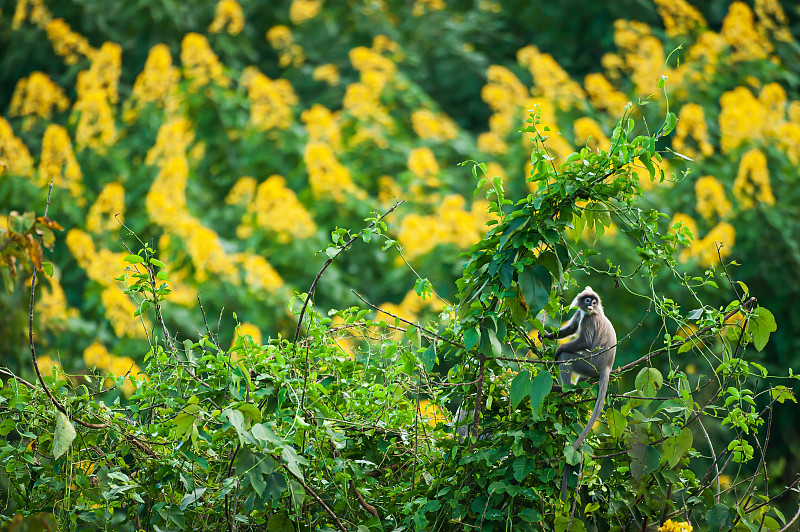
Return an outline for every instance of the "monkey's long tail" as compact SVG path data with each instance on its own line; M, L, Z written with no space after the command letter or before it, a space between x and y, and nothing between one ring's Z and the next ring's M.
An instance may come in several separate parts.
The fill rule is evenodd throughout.
M611 367L602 368L599 378L599 384L598 393L594 408L589 420L573 446L575 450L579 449L592 427L599 417L603 407L610 377ZM578 468L578 465L574 465L566 464L562 478L561 489L561 500L565 502L566 498L567 481L570 474Z

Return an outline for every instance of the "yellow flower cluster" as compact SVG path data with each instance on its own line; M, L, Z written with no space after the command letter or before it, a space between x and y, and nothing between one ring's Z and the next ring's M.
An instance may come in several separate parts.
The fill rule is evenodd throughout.
M440 170L439 166L432 151L426 147L419 147L411 150L408 159L408 168L416 177L425 182L426 185L434 187L439 184L438 177Z
M512 130L518 119L517 114L520 105L529 98L528 90L512 72L503 66L491 65L487 70L487 83L481 90L482 99L488 104L493 113L489 121L490 130L478 136L478 148L482 151L492 154L501 154L507 151L508 147L504 140L505 136Z
M676 213L670 223L670 232L674 231L673 225L682 223L694 236L694 243L679 254L679 261L685 262L695 259L704 266L713 267L719 263L720 257L724 259L730 255L735 243L735 231L732 225L726 222L720 222L702 239L698 238L697 222L689 216L681 213ZM720 245L719 252L716 246Z
M604 66L623 68L631 72L631 76L636 92L641 95L656 94L665 61L665 57L662 43L655 37L651 35L649 27L644 23L620 19L615 21L614 42L621 51L622 57L612 56L604 59ZM610 61L613 57L617 58L617 62Z
M73 113L79 114L75 137L77 149L89 148L102 153L105 148L113 143L116 137L116 129L111 105L117 103L118 99L117 87L121 69L121 46L107 42L102 45L101 49L93 54L90 70L79 72L76 85L78 97L73 108Z
M284 25L278 25L269 29L266 35L267 40L270 42L271 46L277 50L279 55L279 66L283 68L290 66L299 67L305 62L305 54L301 45L294 42L294 38L289 28Z
M19 29L24 21L29 18L34 24L41 28L45 27L52 19L52 14L44 4L43 0L17 0L12 22L12 29L15 30ZM29 13L28 9L29 4L31 8Z
M125 119L130 122L138 115L138 111L146 105L152 103L159 107L165 108L168 114L174 114L178 107L180 102L177 90L180 74L178 68L173 65L170 50L165 44L157 44L150 49L144 67L135 80L131 94L126 103Z
M239 265L243 268L245 275L244 282L253 293L262 296L268 294L277 292L280 288L284 286L284 281L264 257L248 253L238 253L233 256Z
M412 112L411 119L413 129L418 136L423 139L432 139L438 141L454 140L458 134L458 129L454 122L447 116L438 114L426 109L420 109Z
M394 78L397 70L396 64L391 60L385 57L379 52L370 48L360 46L350 50L349 54L349 58L353 66L360 74L360 81L376 93L380 93L388 82Z
M697 202L696 211L706 219L710 219L716 214L719 218L724 219L729 215L732 209L731 202L727 199L723 185L716 179L712 176L708 175L699 178L695 184L695 190L697 198Z
M660 17L662 18L668 36L673 37L680 35L685 35L698 28L703 28L707 27L707 22L697 9L684 0L654 0Z
M71 229L66 236L66 244L78 264L86 273L89 278L102 286L101 300L106 311L105 315L117 336L145 337L145 327L149 326L145 319L144 326L141 319L133 316L136 307L121 289L120 284L112 280L120 274L124 267L124 253L116 253L104 248L96 249L92 238L89 234L77 229Z
M123 187L120 183L110 183L104 186L94 204L90 207L86 223L87 229L91 232L95 234L108 231L114 231L120 229L120 223L124 222L125 200L125 191Z
M289 17L292 23L296 25L299 25L310 19L316 17L319 13L321 9L321 4L320 0L292 0L289 12Z
M238 338L242 338L244 342L250 346L262 346L262 334L259 328L255 325L251 323L239 323L235 329L232 345L234 344Z
M238 35L244 29L244 17L242 9L236 0L219 0L215 9L215 16L208 30L211 33L220 33L224 31L231 35Z
M593 73L587 75L584 80L584 86L590 102L594 108L601 111L605 111L610 115L616 117L621 115L629 100L624 94L616 90L603 74L599 73Z
M59 275L54 275L48 278L49 287L43 287L40 295L36 303L36 314L43 328L48 329L59 329L63 328L67 320L78 317L78 310L69 306L66 299L65 293L60 283Z
M340 81L340 75L338 67L334 64L333 63L320 65L314 68L312 76L315 81L323 81L332 86L337 86Z
M693 103L686 103L681 109L679 113L678 120L672 142L673 149L679 153L683 154L692 159L697 159L699 156L708 157L714 153L714 149L709 140L708 128L706 123L704 111L700 105ZM687 144L687 139L694 139L694 145Z
M381 126L388 129L393 127L393 122L386 108L380 103L379 94L374 91L367 85L361 82L358 82L347 85L343 101L343 107L355 120L369 124L372 123L377 126Z
M62 112L69 108L70 103L63 89L51 80L47 74L36 71L28 77L20 79L17 83L11 99L9 112L9 116L36 116L50 120L54 108Z
M298 104L298 99L290 82L284 79L273 80L259 71L256 67L246 67L242 74L242 85L246 87L250 106L250 123L259 130L278 129L287 129L293 122L292 108Z
M761 28L757 27L754 20L754 14L748 5L740 1L736 1L731 3L728 13L723 20L721 34L733 50L732 60L739 61L767 59L773 50L773 46Z
M724 93L720 98L719 128L720 132L720 147L723 154L727 154L738 147L746 141L759 138L764 127L764 117L763 108L761 104L746 87L739 87Z
M189 146L194 141L194 131L191 122L184 117L177 117L163 123L159 129L154 146L148 150L145 161L149 165L163 165L175 158L184 156Z
M246 238L252 233L253 224L277 233L278 242L286 244L294 238L308 238L316 232L317 227L310 214L300 202L292 189L288 187L285 179L279 175L273 175L255 188L255 180L251 177L243 177L233 187L226 200L230 203L246 203L247 211L242 219L242 223L237 229L237 237ZM253 185L252 194L249 190Z
M674 522L671 520L667 520L660 528L659 526L658 532L693 532L693 527L687 522Z
M67 130L62 126L52 123L47 126L43 137L42 150L38 170L40 186L45 186L52 180L54 186L68 190L71 196L76 199L77 205L85 205L82 183L82 173L73 151L71 141Z
M412 10L412 16L417 17L422 16L428 12L432 12L444 10L446 6L444 0L415 0Z
M304 153L304 160L309 176L309 182L314 197L330 199L337 202L341 202L349 195L362 200L367 197L365 192L357 187L351 178L349 170L337 160L330 146L323 142L312 141L307 144Z
M13 129L6 119L0 116L0 159L6 166L6 170L10 175L25 176L30 176L33 169L33 160L27 147L19 138L15 136Z
M92 57L95 52L85 37L72 31L69 25L63 19L59 18L51 20L46 24L45 29L48 38L51 42L56 53L60 56L64 57L66 64L71 65L77 63L81 56L86 57Z
M341 150L341 130L339 124L339 113L332 112L321 104L314 104L308 109L304 110L301 114L301 119L305 126L308 136L310 142L322 142L328 144L335 152Z
M778 0L755 0L755 11L762 27L772 32L775 39L785 42L792 42L793 38L788 23L788 19L783 9Z
M491 217L487 213L488 201L475 201L470 210L465 210L465 200L463 196L453 194L445 197L433 215L410 214L403 219L398 234L398 240L403 247L408 258L413 259L429 252L439 245L444 244L453 244L462 249L466 248L478 241L487 230L486 223Z
M598 123L589 117L581 117L574 121L573 127L576 145L586 145L590 150L595 151L598 149L607 150L610 148L610 141Z
M733 185L733 192L741 209L748 209L754 207L756 202L774 205L775 200L770 183L766 157L759 149L751 149L742 156L737 175Z
M118 357L111 354L103 344L97 340L84 350L83 355L84 362L88 368L96 368L105 372L113 377L126 376L136 377L138 376L147 377L131 357ZM122 391L125 396L129 396L135 391L135 387L133 383L130 379L126 378L122 387ZM114 382L109 380L106 384L108 386L113 386Z
M565 110L574 106L579 102L585 99L586 95L580 85L571 78L560 66L550 54L542 53L533 44L520 49L517 53L517 61L529 70L533 78L533 87L531 91L534 96L542 96L547 100L556 104L560 109Z
M186 78L191 81L190 87L194 89L206 85L212 81L222 87L229 87L231 83L229 78L224 74L222 66L217 56L211 48L205 36L197 33L187 33L181 43L181 52L180 56Z

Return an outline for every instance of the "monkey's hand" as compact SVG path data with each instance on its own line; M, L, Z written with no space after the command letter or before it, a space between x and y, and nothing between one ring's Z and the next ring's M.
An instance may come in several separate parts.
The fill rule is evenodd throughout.
M554 338L553 334L545 330L546 331L542 331L538 332L538 338L541 342L543 338L550 340Z

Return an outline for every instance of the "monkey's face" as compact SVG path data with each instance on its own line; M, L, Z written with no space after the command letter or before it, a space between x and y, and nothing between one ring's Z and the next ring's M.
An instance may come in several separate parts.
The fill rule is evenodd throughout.
M596 296L587 294L579 296L579 308L585 312L590 314L594 312L599 306L599 300Z

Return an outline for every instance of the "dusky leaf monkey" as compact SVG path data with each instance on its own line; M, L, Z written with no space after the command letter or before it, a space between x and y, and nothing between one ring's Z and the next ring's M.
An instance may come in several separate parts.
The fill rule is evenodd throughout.
M600 414L603 406L615 357L617 340L614 327L604 313L600 297L591 287L587 286L573 301L571 306L578 309L566 324L555 333L544 332L543 336L549 339L560 338L577 333L576 338L558 347L556 351L555 360L559 362L560 378L562 385L570 384L573 372L578 375L578 381L598 377L599 383L597 398L590 419L573 445L574 450L578 450ZM575 466L566 465L562 479L561 490L561 499L565 501L568 476Z

